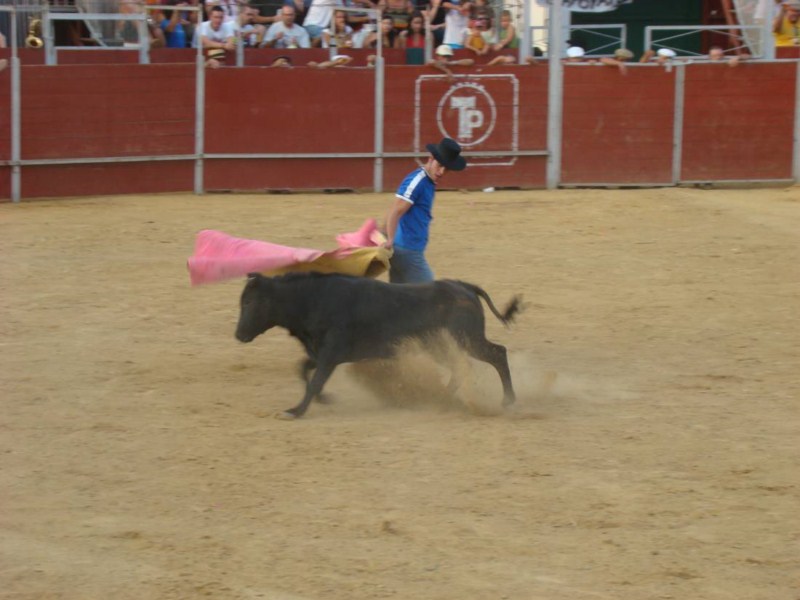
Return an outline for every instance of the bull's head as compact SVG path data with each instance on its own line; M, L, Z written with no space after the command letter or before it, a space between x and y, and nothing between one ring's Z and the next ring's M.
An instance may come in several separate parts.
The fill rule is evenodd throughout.
M271 280L257 273L248 274L248 280L242 293L240 301L240 315L236 330L236 338L242 342L249 342L275 325L270 317L270 307L271 301L270 296Z

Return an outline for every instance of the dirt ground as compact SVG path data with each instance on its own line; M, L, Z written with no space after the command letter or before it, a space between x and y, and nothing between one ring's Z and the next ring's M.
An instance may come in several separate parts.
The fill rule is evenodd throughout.
M441 372L423 357L409 355L388 372L344 367L326 386L335 402L311 407L305 418L290 423L272 417L300 400L299 344L282 331L272 331L247 345L234 340L241 280L191 288L185 266L197 231L205 228L293 246L332 249L335 233L357 229L365 218L382 214L392 195L243 195L111 197L0 205L0 392L0 597L12 599L192 599L349 600L365 598L502 600L651 599L800 599L800 188L752 190L579 190L438 194L429 259L438 275L480 283L502 307L515 292L523 294L529 306L510 330L491 319L488 337L507 346L520 402L506 414L496 410L502 394L496 374L476 363L457 404L436 400ZM374 393L391 376L397 395Z

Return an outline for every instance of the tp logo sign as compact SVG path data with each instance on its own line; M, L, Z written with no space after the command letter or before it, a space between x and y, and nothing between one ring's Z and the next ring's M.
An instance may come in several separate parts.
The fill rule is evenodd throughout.
M424 152L425 143L438 142L440 137L449 137L458 141L465 151L498 152L496 156L469 156L469 166L501 166L513 165L516 160L515 156L504 156L500 153L518 150L518 82L514 75L481 75L471 76L455 83L442 93L442 82L447 77L435 75L425 75L417 78L415 98L415 151Z

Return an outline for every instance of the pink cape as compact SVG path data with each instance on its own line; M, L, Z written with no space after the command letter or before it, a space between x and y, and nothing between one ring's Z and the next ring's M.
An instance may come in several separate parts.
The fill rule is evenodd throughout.
M247 275L252 272L275 274L292 271L311 271L334 272L373 277L387 270L390 252L381 246L384 238L378 230L374 219L368 219L358 231L340 234L336 238L339 248L328 252L317 250L284 246L267 242L232 237L220 231L204 230L197 234L194 252L187 262L192 285L210 283Z

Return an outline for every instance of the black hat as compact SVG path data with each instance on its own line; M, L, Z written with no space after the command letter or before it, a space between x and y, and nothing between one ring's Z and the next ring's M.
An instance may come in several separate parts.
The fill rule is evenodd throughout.
M461 151L460 145L454 140L450 138L443 138L439 144L428 144L426 147L433 157L443 166L449 170L454 171L461 171L465 169L467 164L465 159L460 155Z

